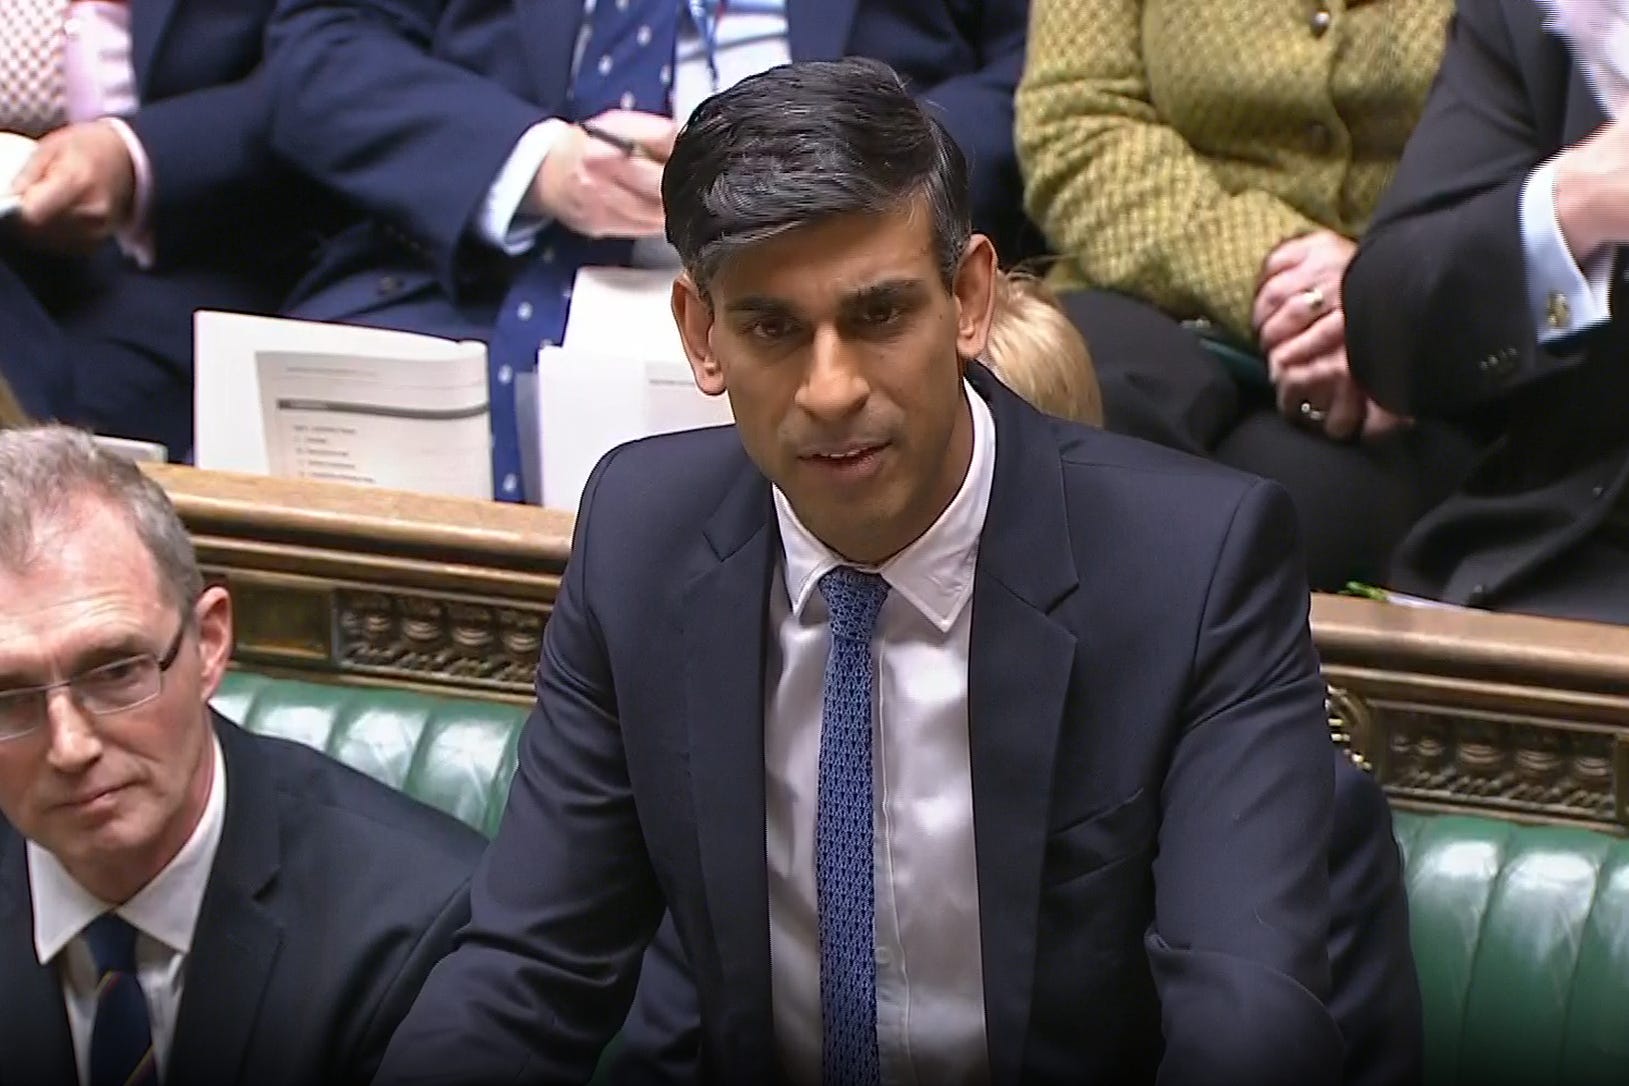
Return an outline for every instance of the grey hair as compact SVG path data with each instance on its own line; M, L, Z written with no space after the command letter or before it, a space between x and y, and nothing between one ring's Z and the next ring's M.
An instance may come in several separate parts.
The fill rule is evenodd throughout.
M840 214L886 214L923 197L931 214L937 263L943 283L950 287L972 233L967 159L940 120L912 96L897 73L879 60L851 58L779 66L744 80L701 104L679 135L662 177L667 236L702 295L724 262L742 250L784 233Z
M100 448L88 433L60 425L43 425L0 431L0 566L19 572L38 560L42 528L79 515L87 502L101 502L125 515L152 559L162 592L190 623L193 605L204 589L192 541L164 490L132 462Z

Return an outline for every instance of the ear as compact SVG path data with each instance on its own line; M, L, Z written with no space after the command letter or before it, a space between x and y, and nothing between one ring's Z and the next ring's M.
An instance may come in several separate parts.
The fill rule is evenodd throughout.
M684 349L691 367L695 384L705 395L716 396L725 392L724 374L712 350L710 336L714 321L712 305L702 295L688 272L676 277L672 290L672 310Z
M221 681L231 654L233 634L232 607L230 597L225 588L217 585L206 588L195 606L201 664L201 682L203 698L206 703L213 696Z
M988 237L975 233L971 237L958 267L952 286L958 313L957 351L960 358L970 360L981 357L987 344L993 311L996 277L999 273L996 252Z

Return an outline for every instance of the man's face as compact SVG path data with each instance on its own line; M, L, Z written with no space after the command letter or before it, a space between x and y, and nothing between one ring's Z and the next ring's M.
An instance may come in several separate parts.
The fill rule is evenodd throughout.
M13 690L72 678L99 666L145 653L161 659L185 624L177 657L161 678L160 694L143 705L108 715L90 716L66 688L51 692L41 728L0 742L0 813L25 836L52 852L87 887L139 888L178 852L200 819L214 770L206 702L218 683L230 643L230 605L223 590L215 587L182 613L162 592L154 562L124 515L89 498L59 519L42 525L36 561L20 571L0 569L0 690Z
M839 216L788 232L731 256L713 279L705 301L686 277L674 287L674 309L699 388L710 394L727 393L743 445L765 475L783 491L804 525L836 551L854 562L878 563L902 549L929 527L956 494L971 457L971 419L961 383L966 361L982 352L988 330L995 259L987 239L975 235L948 290L939 274L928 205L920 199L892 214Z

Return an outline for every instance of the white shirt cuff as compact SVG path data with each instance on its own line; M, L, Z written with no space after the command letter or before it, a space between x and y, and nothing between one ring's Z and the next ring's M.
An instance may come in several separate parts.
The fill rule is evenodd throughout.
M521 205L554 142L568 125L559 119L553 118L535 124L523 134L486 194L476 224L478 235L490 245L511 256L518 255L529 249L548 220L540 216L523 213Z
M1520 207L1520 226L1524 249L1529 304L1540 345L1579 332L1610 320L1610 283L1613 251L1608 248L1597 254L1581 269L1571 254L1557 220L1555 197L1556 160L1552 158L1535 169L1524 184Z
M102 117L123 140L132 163L134 178L134 190L131 214L127 224L114 234L121 251L140 268L147 269L152 267L155 257L155 248L150 219L153 186L151 164L138 137L125 121L116 117Z

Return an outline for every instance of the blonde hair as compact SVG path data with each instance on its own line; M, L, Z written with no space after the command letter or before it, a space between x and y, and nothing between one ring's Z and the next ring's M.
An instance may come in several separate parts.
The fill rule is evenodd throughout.
M1059 305L1054 293L1039 279L1027 271L1013 270L996 275L994 311L984 360L1004 383L1042 412L1099 427L1103 419L1101 393L1087 344Z
M25 426L31 421L22 408L11 388L4 378L0 375L0 430Z

